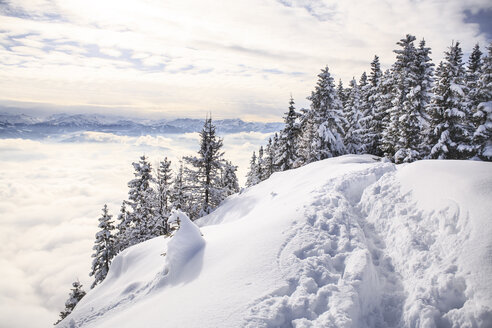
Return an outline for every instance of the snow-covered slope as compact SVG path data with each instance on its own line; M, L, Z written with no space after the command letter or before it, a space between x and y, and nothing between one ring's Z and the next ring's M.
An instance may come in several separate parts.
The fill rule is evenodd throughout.
M129 248L116 257L106 280L88 293L71 314L60 325L64 327L492 327L492 164L468 161L424 161L398 166L376 160L372 157L348 155L311 164L299 169L274 174L270 179L229 198L212 214L199 220L200 231L187 219L173 238L159 237Z

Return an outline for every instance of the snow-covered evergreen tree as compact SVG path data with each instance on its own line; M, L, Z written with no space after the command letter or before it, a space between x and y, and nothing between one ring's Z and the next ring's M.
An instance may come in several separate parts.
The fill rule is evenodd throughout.
M126 204L123 202L121 207L120 212L117 218L117 231L115 235L115 254L127 248L129 245L128 229L130 226L131 222L129 218L129 214L126 208Z
M236 174L237 168L238 167L234 165L229 161L225 161L224 165L223 165L221 181L221 186L225 191L225 197L229 196L238 192L239 192L239 186L238 179Z
M153 235L163 235L168 233L168 226L167 222L170 214L171 209L169 204L170 200L170 193L172 177L171 161L166 158L159 163L159 167L157 171L156 178L156 191L155 220Z
M344 133L345 136L344 141L347 152L351 154L358 154L364 152L364 147L362 137L362 130L360 122L362 117L361 108L361 95L359 87L355 79L352 79L349 84L349 95L344 110L345 121L344 128L345 132Z
M492 161L492 41L487 48L488 52L487 56L484 57L481 73L478 82L478 95L479 103L476 110L473 114L474 129L473 140L477 154L482 160Z
M182 162L180 160L180 165L174 179L170 192L170 196L171 208L180 210L186 213L190 213L190 197L188 193L186 183L185 185L184 171L184 167Z
M340 155L345 153L345 148L343 142L343 111L342 104L338 97L330 72L327 65L318 76L318 81L314 91L308 99L312 102L309 117L311 121L313 132L313 137L311 141L313 154L311 156L316 160L320 160L331 157Z
M138 163L132 163L135 171L134 174L135 178L128 183L129 191L129 198L126 203L131 209L131 210L128 216L131 223L127 230L129 246L133 245L151 238L155 237L154 233L156 224L155 219L155 193L151 186L153 181L151 164L147 160L146 156L141 156Z
M450 47L449 51L445 52L445 61L441 63L436 71L436 81L432 103L430 107L431 125L431 150L430 157L441 159L465 159L470 157L474 150L471 144L472 133L469 118L468 108L465 97L467 91L465 83L465 72L462 60L462 51L458 42Z
M253 152L250 162L250 166L248 172L246 176L247 180L246 181L246 186L249 187L258 184L261 180L259 174L256 152Z
M399 54L405 67L402 71L404 75L399 77L399 81L403 82L403 86L399 88L401 94L406 93L401 106L401 114L399 117L399 135L396 146L395 163L408 162L412 162L425 156L425 151L422 147L424 143L423 133L427 128L426 116L426 111L430 102L430 98L429 91L432 86L432 65L429 55L431 49L425 46L425 41L422 40L418 49L413 48L413 45L405 44L408 48L408 52L404 50ZM404 62L409 59L408 63Z
M226 196L226 191L220 187L221 173L224 160L222 159L223 153L221 150L223 143L222 139L217 137L214 124L213 126L211 118L206 118L203 129L200 133L200 149L197 156L188 156L183 158L193 168L188 173L189 182L195 182L193 187L195 199L195 212L190 216L194 219L210 213L215 209Z
M261 180L265 180L269 178L275 171L275 153L272 141L272 138L269 138L264 154L263 166Z
M383 155L390 158L394 152L394 146L396 142L396 138L393 133L394 131L389 127L393 124L396 117L391 116L392 104L392 95L394 80L391 70L386 70L382 76L377 99L376 100L376 111L375 118L378 114L381 118L381 126L382 128L379 143L379 156Z
M341 79L339 79L339 82L337 86L337 93L338 97L342 104L342 108L344 108L346 104L346 102L348 98L348 90L344 88L343 83Z
M86 294L86 293L82 288L83 286L78 280L72 283L73 288L71 288L71 291L67 300L65 303L65 310L61 312L60 313L60 319L54 324L56 325L60 322L71 313L77 304Z
M275 164L279 171L284 171L293 168L298 160L296 145L296 141L300 132L296 121L299 115L295 110L293 97L290 97L288 112L285 113L284 120L285 124L284 128L280 133L278 141L278 145L276 148L276 160ZM261 168L260 162L257 167ZM260 180L262 174L259 172Z
M92 269L89 275L94 277L94 281L90 288L92 289L99 283L104 280L109 270L109 268L112 258L116 255L115 248L114 228L112 217L108 212L106 203L102 209L103 213L99 220L99 232L96 233L96 237L93 248L94 252L92 256L94 258L92 264Z
M481 101L481 94L479 86L479 82L482 71L482 53L480 49L478 42L474 47L472 52L469 58L466 71L466 86L468 91L467 94L467 100L469 108L470 113L475 113L479 104Z
M366 153L382 156L380 149L382 130L383 132L383 122L385 114L385 110L377 106L381 95L380 96L382 77L382 72L380 66L379 57L376 55L371 63L371 71L368 78L368 84L362 91L361 98L365 103L362 107L364 110L360 123L362 128L362 140L364 147Z

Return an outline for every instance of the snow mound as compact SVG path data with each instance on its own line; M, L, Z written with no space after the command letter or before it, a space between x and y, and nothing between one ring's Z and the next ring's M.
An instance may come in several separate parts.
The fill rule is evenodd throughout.
M127 249L115 258L105 281L88 293L71 314L60 325L64 327L266 327L383 327L492 327L492 226L489 221L492 207L492 164L472 161L423 161L396 166L373 157L349 155L317 162L298 169L274 174L270 179L230 197L212 214L197 221L200 230L181 212L173 213L173 221L179 218L181 227L172 238L156 238Z

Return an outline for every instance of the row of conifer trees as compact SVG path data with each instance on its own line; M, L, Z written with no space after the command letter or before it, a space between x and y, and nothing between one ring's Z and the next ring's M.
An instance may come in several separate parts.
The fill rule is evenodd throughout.
M128 199L123 201L120 212L115 223L105 204L102 210L102 214L99 220L99 229L95 237L93 260L90 275L94 277L91 289L106 278L112 260L119 252L133 245L158 236L170 234L172 227L167 223L173 209L179 209L187 213L192 219L196 219L213 211L226 197L239 191L238 180L236 174L237 167L224 159L222 149L223 141L217 135L211 118L207 118L200 134L200 147L197 156L185 156L181 162L176 173L172 171L171 162L166 158L158 163L158 168L154 172L151 164L145 156L140 157L139 162L133 162L134 172L134 178L128 184L129 189ZM67 316L85 294L79 281L75 281L64 310L60 314L60 319L57 323Z
M327 66L321 70L314 90L308 98L311 102L310 109L295 110L292 96L288 110L284 117L285 127L271 139L266 146L253 153L247 178L247 186L251 186L269 177L272 173L302 166L311 162L345 154L370 154L386 157L396 163L411 162L420 159L479 159L492 161L492 43L487 48L488 52L484 57L478 44L473 49L465 67L460 42L453 43L445 53L444 60L435 68L430 58L431 50L422 39L416 47L415 36L407 35L396 44L400 47L395 50L396 60L389 70L382 72L378 56L374 57L369 75L364 72L358 81L352 79L346 89L340 79L337 88Z

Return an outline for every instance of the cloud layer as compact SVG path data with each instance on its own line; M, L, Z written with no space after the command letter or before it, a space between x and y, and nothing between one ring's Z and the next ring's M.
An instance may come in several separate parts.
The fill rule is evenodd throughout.
M335 1L289 0L262 0L217 2L212 0L146 1L13 0L0 2L0 100L62 106L127 111L149 116L188 116L203 117L204 111L213 111L216 118L240 116L245 119L278 119L287 106L288 96L291 91L300 106L308 106L304 98L311 92L320 68L328 63L335 75L345 81L367 69L374 54L378 54L386 68L394 59L392 52L396 42L408 32L425 38L434 51L434 58L439 59L452 40L460 40L465 51L469 51L475 42L486 43L486 37L478 24L470 23L467 15L492 7L488 0L420 1L407 0L389 1L370 0L356 3Z
M128 137L102 133L87 132L81 135L76 143L41 142L17 139L0 139L0 237L1 242L0 251L0 327L18 327L49 326L54 322L66 299L73 280L78 277L88 290L91 280L88 276L91 262L92 247L102 206L107 203L112 215L117 216L122 200L127 198L127 182L134 177L131 161L136 161L144 152L153 164L167 156L177 165L177 158L182 155L195 153L198 147L197 133L159 137ZM224 145L225 156L235 164L240 166L239 176L243 182L250 156L269 135L257 133L241 133L225 136Z

